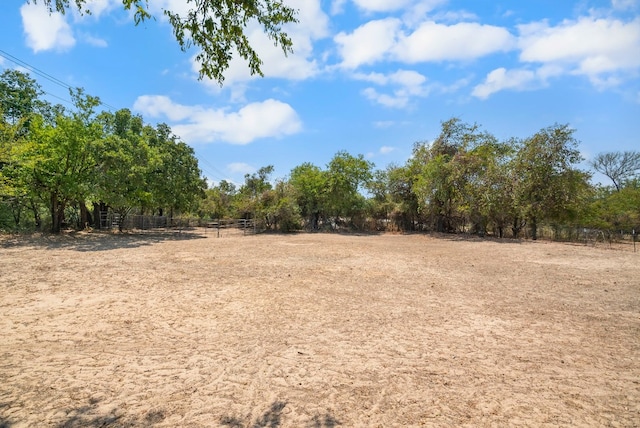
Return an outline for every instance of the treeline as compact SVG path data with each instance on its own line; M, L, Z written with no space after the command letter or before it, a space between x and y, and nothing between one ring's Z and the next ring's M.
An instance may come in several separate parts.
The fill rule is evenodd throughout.
M346 227L357 230L381 230L457 232L519 237L525 232L535 240L542 226L553 228L557 237L562 230L596 229L608 232L640 230L640 153L633 152L600 154L591 165L594 170L609 176L614 186L591 185L591 172L580 170L578 166L582 159L573 130L565 125L554 125L541 130L529 138L500 141L477 125L471 125L454 118L442 123L441 133L434 141L415 143L412 155L405 165L392 165L383 170L376 170L371 162L344 152L337 153L325 169L306 163L294 168L286 178L270 184L271 167L262 168L257 174L245 176L245 182L239 189L225 181L206 191L206 197L198 211L199 216L216 218L253 216L268 229L290 230Z
M48 229L55 233L66 227L77 228L100 227L100 220L109 210L119 214L123 221L130 212L161 214L165 211L183 213L196 209L207 188L192 149L173 134L168 126L163 124L153 127L144 123L142 117L133 115L127 108L114 112L96 112L101 100L79 90L71 91L74 109L69 111L60 105L52 105L42 100L43 92L37 83L27 75L15 70L6 70L0 78L0 229Z
M477 125L452 118L442 123L440 135L433 141L416 143L406 164L379 169L361 155L354 156L342 150L323 168L307 162L294 168L286 177L272 181L273 167L268 165L245 177L244 183L238 185L224 180L207 189L192 150L172 134L167 124L151 127L125 109L114 113L94 113L100 101L79 91L72 93L76 108L73 113L41 101L41 90L27 75L7 70L0 79L0 106L2 113L0 152L0 229L42 228L45 221L53 232L65 227L99 226L98 217L108 209L124 218L128 213L185 215L202 219L250 218L263 229L281 231L334 229L460 232L484 235L537 238L542 227L552 230L558 238L565 231L599 230L603 233L640 231L640 152L615 152L599 154L585 171L578 166L583 162L573 130L566 125L552 125L525 139L499 140ZM600 172L610 179L611 185L592 185L592 172Z

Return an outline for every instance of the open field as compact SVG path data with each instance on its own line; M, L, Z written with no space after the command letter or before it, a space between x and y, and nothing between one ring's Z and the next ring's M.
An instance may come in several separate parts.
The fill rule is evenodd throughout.
M82 234L53 237L0 238L0 427L198 427L215 426L230 427L559 426L640 427L640 253L545 242L487 241L418 235L351 236L328 234L225 236L168 233L139 235Z

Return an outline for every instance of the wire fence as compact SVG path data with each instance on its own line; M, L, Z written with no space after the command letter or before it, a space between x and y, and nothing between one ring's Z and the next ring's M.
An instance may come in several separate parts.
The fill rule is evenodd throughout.
M101 228L106 229L120 228L124 230L149 231L160 230L183 232L191 231L217 237L244 235L253 234L264 231L264 226L251 219L204 219L192 217L178 217L143 215L130 215L122 219L117 213L107 212L101 219ZM623 229L617 230L590 228L578 225L558 225L548 224L538 227L538 239L552 241L577 243L596 247L601 246L636 252L640 250L640 244L639 240L640 228L628 230ZM530 231L525 227L519 237L525 239L531 239ZM497 237L496 233L489 232L488 236ZM381 232L378 226L374 231ZM505 237L509 237L509 233L505 233ZM382 231L388 229L382 227Z
M102 214L100 223L102 230L119 229L131 231L159 231L157 230L184 232L191 231L219 237L240 234L244 235L253 234L261 230L258 225L251 219L205 219L190 217L176 217L149 215L128 215L123 219L121 215L111 212Z

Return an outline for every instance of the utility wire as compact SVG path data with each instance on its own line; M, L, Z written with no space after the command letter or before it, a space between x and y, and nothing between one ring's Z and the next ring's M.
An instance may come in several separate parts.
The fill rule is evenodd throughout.
M12 55L1 49L0 50L0 55L6 59L14 63L27 69L35 74L44 78L48 80L57 85L69 90L75 89L68 84L61 80L39 69ZM100 104L106 107L111 110L116 111L116 108L100 100ZM48 92L44 91L47 94L64 101L73 104L69 101L63 99Z
M214 174L209 174L214 178L220 180L220 181L224 179L224 173L223 173L216 167L211 163L201 154L196 152L196 154L201 162L213 170Z
M48 80L57 85L69 90L73 90L73 87L61 80L33 66L1 49L0 50L0 56L14 63L27 69L35 74ZM219 181L224 180L224 174L203 156L198 156L199 160L213 170L204 169L201 164L201 168L208 176ZM71 105L73 105L73 102L43 90L44 93ZM118 109L104 102L100 101L100 104L113 111L117 111Z

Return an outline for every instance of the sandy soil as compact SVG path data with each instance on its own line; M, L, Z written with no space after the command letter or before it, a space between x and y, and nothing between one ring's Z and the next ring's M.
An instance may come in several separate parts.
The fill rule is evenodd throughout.
M558 426L640 426L640 253L545 242L486 241L417 235L348 236L333 234L217 236L200 232L179 235L168 233L137 235L84 234L56 237L0 237L0 427L109 427L113 426L194 427L218 426L227 427Z

